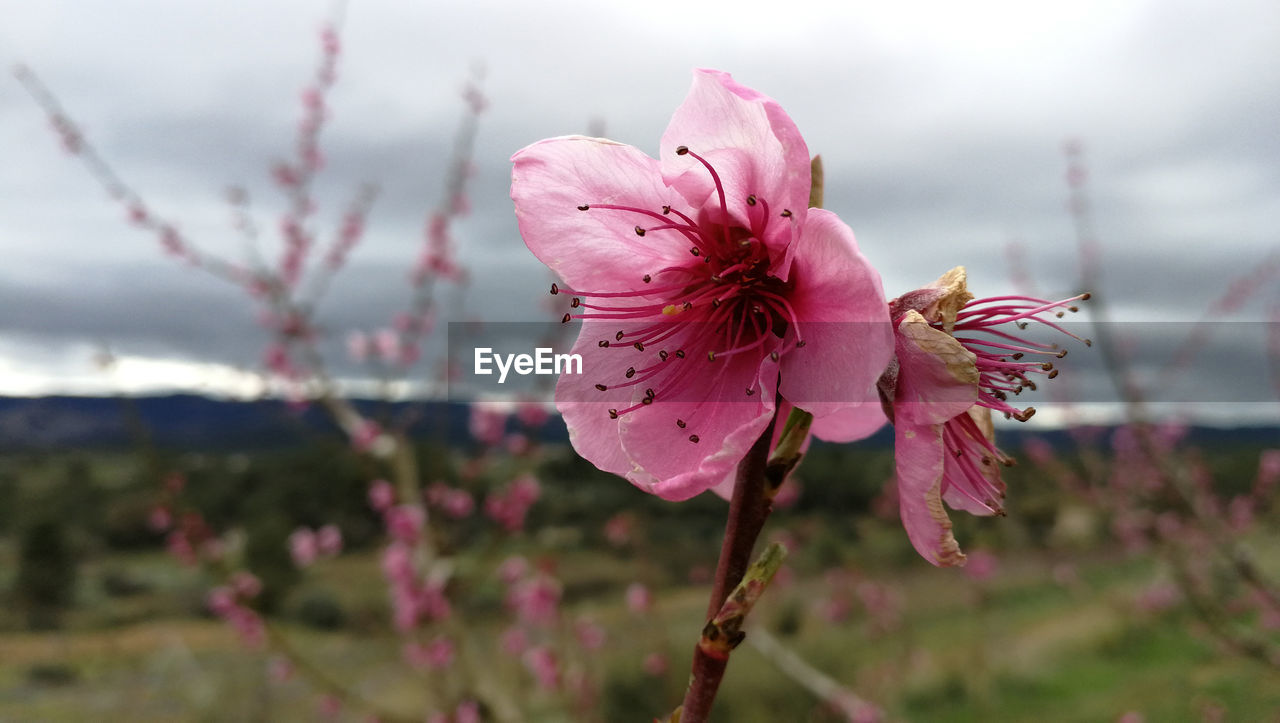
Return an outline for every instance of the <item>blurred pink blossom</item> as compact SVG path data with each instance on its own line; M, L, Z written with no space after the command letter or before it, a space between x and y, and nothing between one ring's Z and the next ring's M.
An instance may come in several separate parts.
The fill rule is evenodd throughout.
M291 556L296 567L303 568L308 567L317 559L319 552L316 537L312 529L301 527L292 532L288 539L288 544Z
M384 513L384 522L388 532L394 540L407 544L413 544L417 542L423 530L425 522L425 516L423 511L420 507L412 505L399 505L387 509Z
M642 666L645 672L650 675L656 677L664 675L667 671L669 667L667 657L663 654L658 652L654 652L647 655L644 659Z
M326 524L317 530L315 536L317 548L320 555L326 557L334 557L341 553L343 546L343 540L341 531L335 524Z
M524 664L534 676L539 686L548 691L558 690L561 685L560 669L558 659L554 652L545 646L537 646L526 651L523 657Z
M589 619L581 618L574 622L574 633L580 645L586 650L595 651L600 649L605 645L607 638L606 630L597 623Z
M653 597L651 592L648 587L639 582L633 582L627 587L625 596L627 607L634 614L643 616L648 614L652 610Z
M394 504L395 498L395 494L394 489L390 483L381 479L377 479L371 483L368 494L369 504L375 511L384 512Z

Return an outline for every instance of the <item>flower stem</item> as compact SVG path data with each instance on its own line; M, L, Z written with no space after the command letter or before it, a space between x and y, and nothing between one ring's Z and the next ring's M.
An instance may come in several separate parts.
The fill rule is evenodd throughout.
M725 533L707 614L707 620L713 619L721 609L730 593L743 579L757 538L772 508L771 496L766 493L766 471L775 419L768 426L738 466L736 480L730 503ZM706 720L727 666L728 653L708 650L700 644L695 647L690 685L679 713L679 723L702 723Z

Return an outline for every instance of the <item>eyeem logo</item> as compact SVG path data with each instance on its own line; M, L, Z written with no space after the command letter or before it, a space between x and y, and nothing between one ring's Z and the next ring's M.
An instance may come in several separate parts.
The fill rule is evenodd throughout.
M537 347L533 355L525 354L494 354L492 347L476 347L474 358L474 375L493 375L491 364L496 366L499 376L498 383L504 383L509 372L513 371L519 375L582 374L582 357L578 354L554 354L551 347Z

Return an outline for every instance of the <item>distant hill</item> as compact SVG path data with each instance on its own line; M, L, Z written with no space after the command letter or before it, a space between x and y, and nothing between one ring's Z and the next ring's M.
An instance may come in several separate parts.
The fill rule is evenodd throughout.
M165 447L201 449L252 449L291 446L322 435L339 435L325 411L315 406L300 408L279 400L243 401L213 399L197 395L179 394L164 396L130 397L0 397L0 450L26 450L123 447L131 444L139 432L145 432L155 444ZM468 444L469 407L465 404L446 402L398 402L356 401L358 408L378 420L412 417L411 433L416 437L440 437L442 432L451 445ZM1187 439L1196 444L1211 447L1230 444L1257 446L1280 446L1280 426L1229 427L1191 427ZM1071 433L1064 430L1012 430L1001 430L1001 446L1017 451L1026 436L1039 436L1057 447L1069 446ZM543 442L568 442L563 422L553 416L540 433ZM890 447L894 436L888 426L861 444L873 447ZM1109 437L1110 428L1095 428L1092 433L1103 441Z
M32 398L0 397L0 449L110 448L131 445L141 433L162 447L210 449L252 449L291 446L322 435L341 434L325 410L315 405L299 407L280 400L245 401L214 399L196 395L179 394L163 396L123 397L91 397L53 396ZM438 436L442 429L452 445L469 441L468 426L470 411L468 405L443 402L396 402L355 401L362 412L379 421L412 418L410 429L414 436ZM553 418L542 431L547 441L568 439L563 424Z

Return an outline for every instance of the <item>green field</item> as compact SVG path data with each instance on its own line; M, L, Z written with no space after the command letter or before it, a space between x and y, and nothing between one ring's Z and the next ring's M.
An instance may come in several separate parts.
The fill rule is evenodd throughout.
M1099 533L1062 543L1063 533L1043 534L1026 518L962 521L957 532L967 548L985 547L998 555L998 572L980 583L952 569L935 569L913 555L898 524L866 513L834 514L802 505L775 513L765 536L785 531L796 544L784 580L769 591L751 619L815 668L884 709L892 721L1111 721L1136 711L1148 721L1280 721L1280 670L1225 649L1183 600L1145 611L1136 601L1153 584L1173 580L1167 560L1155 550L1126 555ZM715 564L714 518L723 503L702 499L688 506L654 504L620 483L565 460L544 470L545 493L527 533L508 538L463 528L450 541L460 584L454 591L456 618L465 618L471 661L531 720L647 720L670 711L681 696L693 644L703 621L707 586L689 583L689 569ZM316 678L302 673L280 683L267 675L273 651L243 649L230 628L204 612L204 595L219 580L217 572L178 565L152 542L121 549L103 544L103 520L89 524L92 515L69 527L78 562L74 596L53 630L29 631L27 612L14 593L18 546L12 533L0 548L0 720L310 720L319 716ZM458 692L457 667L441 674L416 671L400 662L401 640L388 624L388 598L378 565L378 539L358 540L352 550L291 580L269 618L271 630L309 666L385 711L411 719ZM564 643L573 620L588 618L607 630L607 642L598 652L577 648L565 666L579 669L592 696L589 706L575 705L568 694L540 691L518 659L500 651L497 637L508 624L501 585L488 570L513 552L553 565L564 591L560 626L548 633ZM834 721L843 719L748 642L736 651L714 712L716 721ZM130 496L136 465L123 456L90 455L80 460L105 504ZM66 460L26 461L0 468L32 504L66 475ZM637 542L619 550L602 543L598 530L604 519L621 509L635 509ZM1244 541L1273 577L1280 577L1277 527L1263 524ZM623 591L636 579L651 586L657 604L650 618L628 612ZM852 590L869 581L901 602L880 618ZM653 652L665 653L671 665L664 676L645 672L641 661ZM829 616L819 611L843 590L849 599L845 615ZM367 712L354 703L338 714L341 720L366 720ZM579 526L565 523L586 508L599 512ZM1245 611L1232 624L1255 630L1257 622ZM12 532L22 529L21 508L7 519ZM563 495L548 476L552 471L567 479ZM806 493L821 483L806 474Z

